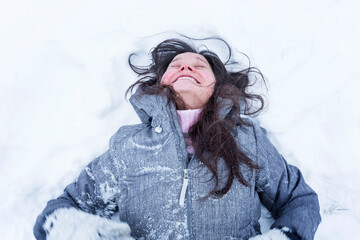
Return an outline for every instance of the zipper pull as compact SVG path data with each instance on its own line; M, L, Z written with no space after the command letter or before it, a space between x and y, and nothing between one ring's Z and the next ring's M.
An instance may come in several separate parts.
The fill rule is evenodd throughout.
M185 199L185 195L187 190L189 178L188 175L188 169L186 169L188 168L184 169L184 174L183 183L180 196L179 203L180 207L183 207L184 205Z

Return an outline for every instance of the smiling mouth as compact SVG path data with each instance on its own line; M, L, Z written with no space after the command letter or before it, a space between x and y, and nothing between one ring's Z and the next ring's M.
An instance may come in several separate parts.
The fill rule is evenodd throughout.
M178 81L179 80L185 80L190 81L196 84L200 84L200 82L194 78L189 76L181 76L177 78L172 82L174 83Z

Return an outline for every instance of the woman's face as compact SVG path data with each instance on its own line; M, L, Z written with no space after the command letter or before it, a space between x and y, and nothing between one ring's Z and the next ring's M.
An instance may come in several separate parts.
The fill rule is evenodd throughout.
M202 108L208 101L214 90L215 81L215 76L206 58L199 54L190 52L180 54L176 55L169 65L161 80L161 84L172 86L175 92L180 95L186 106L186 109L191 109Z

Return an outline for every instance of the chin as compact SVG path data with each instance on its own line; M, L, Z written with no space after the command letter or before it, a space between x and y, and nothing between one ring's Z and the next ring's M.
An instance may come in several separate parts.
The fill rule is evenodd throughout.
M198 94L196 90L197 87L193 85L188 85L184 86L185 85L181 86L174 86L175 93L176 92L180 94L183 93L189 94L190 93L194 94Z

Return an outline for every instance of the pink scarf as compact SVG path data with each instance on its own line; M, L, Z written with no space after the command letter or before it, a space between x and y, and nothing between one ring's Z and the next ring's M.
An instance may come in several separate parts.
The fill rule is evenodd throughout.
M182 130L183 133L188 133L189 129L193 124L197 122L200 112L201 114L202 109L191 109L187 110L177 110L177 114ZM186 147L187 147L187 151L189 154L193 154L194 153L194 149L192 145L191 139L189 137L185 137Z

